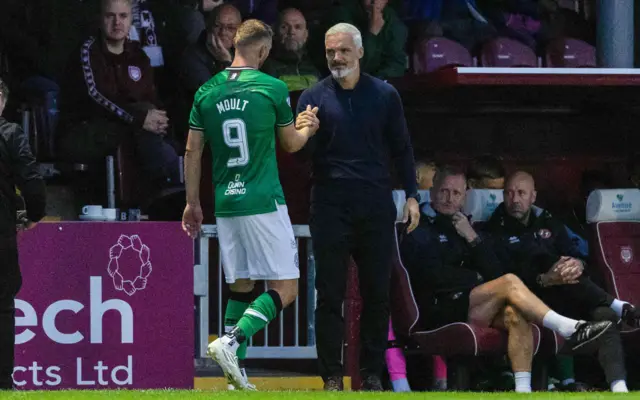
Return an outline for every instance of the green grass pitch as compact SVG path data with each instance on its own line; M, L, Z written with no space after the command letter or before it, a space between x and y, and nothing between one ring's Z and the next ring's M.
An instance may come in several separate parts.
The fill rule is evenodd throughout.
M260 400L291 400L295 399L308 400L375 399L406 400L478 400L482 399L495 400L544 400L576 400L580 399L597 400L622 399L640 399L640 392L625 394L616 394L603 392L591 393L548 393L518 394L512 392L508 393L474 393L454 392L442 393L436 392L392 393L388 392L378 393L349 392L335 393L294 391L282 392L228 392L163 390L136 391L130 390L114 390L112 391L64 391L0 393L0 399L78 400L83 399L138 399L143 400L172 399L212 399L229 400L233 399Z

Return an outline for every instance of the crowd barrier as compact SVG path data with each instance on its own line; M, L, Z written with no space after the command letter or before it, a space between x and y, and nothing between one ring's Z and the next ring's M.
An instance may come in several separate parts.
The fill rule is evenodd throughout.
M283 312L266 328L263 334L266 339L257 344L251 339L247 351L247 359L261 358L266 359L316 359L314 310L316 304L315 279L315 267L308 225L294 225L293 228L299 250L301 245L306 247L306 259L298 259L301 270L300 280L306 280L306 293L302 291L291 306L294 317L290 319L284 318ZM219 256L215 257L218 261L217 268L211 268L209 263L212 258L209 253L210 245L209 241L217 239L217 225L204 225L199 239L196 244L195 285L195 294L198 298L197 307L198 322L197 320L198 342L196 352L200 358L205 358L210 333L214 333L220 336L224 331L223 317L227 299L223 297L225 283ZM216 326L210 328L209 324L210 318L209 306L212 302L209 294L210 282L210 272L217 274L215 297L217 295ZM287 340L286 335L292 335L291 340ZM269 333L274 330L278 332L274 335ZM301 338L301 331L305 336ZM300 301L303 296L305 301Z

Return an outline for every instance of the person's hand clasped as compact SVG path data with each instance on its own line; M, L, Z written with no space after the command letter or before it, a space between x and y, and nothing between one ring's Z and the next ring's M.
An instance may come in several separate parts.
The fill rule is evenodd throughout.
M144 122L143 129L150 132L160 135L166 135L169 124L169 120L165 111L154 109L148 111L147 115Z
M312 108L309 104L305 110L299 113L296 119L295 127L299 130L305 128L309 128L310 134L312 135L316 133L319 128L320 122L317 116L318 110L317 106Z
M582 274L584 270L584 266L581 260L571 257L563 256L554 266L552 269L558 273L562 279L562 283L567 284L574 284L578 283L578 279Z

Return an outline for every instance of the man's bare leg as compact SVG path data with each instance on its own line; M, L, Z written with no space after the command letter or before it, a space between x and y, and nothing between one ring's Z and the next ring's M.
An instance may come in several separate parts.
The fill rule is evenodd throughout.
M285 308L293 302L296 298L298 294L298 279L291 279L287 280L268 281L267 284L268 288L277 292L281 299L282 304L282 308Z
M575 350L597 339L607 330L611 328L613 324L609 321L589 323L574 320L555 313L527 288L519 278L512 274L507 274L499 278L481 285L473 289L470 294L469 319L472 322L486 325L489 321L493 322L496 316L506 305L511 305L529 321L540 323L544 326L560 334L567 339L572 350Z
M533 333L531 325L514 307L507 305L496 317L492 323L492 327L503 329L508 331L508 354L515 377L516 388L516 392L531 392L531 376L533 353Z
M551 310L541 300L530 291L518 277L512 274L506 274L501 277L476 287L470 292L469 321L484 325L494 321L497 315L508 305L512 305L529 321L541 323L545 315Z

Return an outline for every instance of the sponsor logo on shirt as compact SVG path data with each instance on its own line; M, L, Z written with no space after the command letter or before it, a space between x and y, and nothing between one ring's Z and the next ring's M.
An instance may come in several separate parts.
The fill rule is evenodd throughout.
M235 181L233 181L229 182L226 190L224 194L226 196L242 195L246 194L245 182L240 180L241 177L238 173L235 177Z

